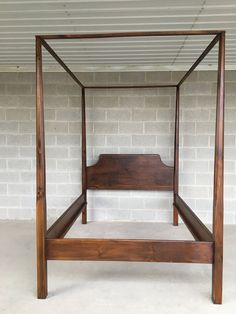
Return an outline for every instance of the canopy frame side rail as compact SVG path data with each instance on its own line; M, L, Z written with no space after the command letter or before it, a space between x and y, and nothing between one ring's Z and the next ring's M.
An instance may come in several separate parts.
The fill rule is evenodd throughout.
M203 60L209 53L219 41L220 39L220 34L217 34L210 43L205 49L202 53L190 68L181 79L177 85L179 88L184 82L196 68Z
M48 34L40 35L41 39L47 40L66 39L81 39L102 38L108 38L129 37L140 37L153 36L157 37L170 36L199 36L216 35L222 33L223 30L180 30L178 31L148 31L142 32L144 31L136 32L120 32L102 33L80 34Z
M40 39L42 45L49 53L61 66L75 82L82 88L84 88L84 86L80 80L77 77L69 68L64 62L52 48L43 38L42 40L42 36L37 36L35 37Z
M70 229L76 220L80 215L83 211L86 206L86 198L84 193L82 193L68 208L52 225L47 231L46 238L49 239L63 238Z
M212 233L210 231L194 212L191 209L178 194L175 197L174 205L186 226L192 234L196 241L202 241L213 242L214 240Z

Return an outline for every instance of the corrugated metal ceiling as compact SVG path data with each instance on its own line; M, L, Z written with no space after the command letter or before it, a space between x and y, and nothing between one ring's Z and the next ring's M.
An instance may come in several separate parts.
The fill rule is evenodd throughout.
M56 34L129 31L142 31L208 29L224 29L227 33L226 58L228 68L236 68L236 0L204 0L199 1L187 0L177 1L173 0L157 1L152 0L140 1L135 0L103 1L94 0L80 1L65 1L53 0L49 1L21 0L15 1L0 1L0 70L31 70L34 65L34 34ZM74 69L83 71L126 70L185 69L193 63L210 41L212 37L200 37L180 36L182 37L154 38L141 38L91 39L82 40L49 41L49 43L67 64L73 65ZM203 68L215 68L217 48L213 50L203 64ZM51 56L45 54L44 60L48 69L56 70L57 66Z

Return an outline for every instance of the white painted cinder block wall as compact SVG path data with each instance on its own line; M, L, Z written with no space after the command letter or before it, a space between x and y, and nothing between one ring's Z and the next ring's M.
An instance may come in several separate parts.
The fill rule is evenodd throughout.
M173 89L133 89L111 90L88 90L86 100L87 109L88 153L88 165L97 161L99 153L159 153L163 161L170 165L173 165L173 138L175 94ZM34 73L0 73L0 219L30 219L35 217L35 90ZM202 71L193 73L181 88L181 111L180 142L181 146L180 163L180 193L205 223L212 223L212 197L214 130L216 87L216 73ZM47 157L47 192L48 216L54 218L61 214L81 191L80 178L81 174L80 169L81 140L80 133L80 90L65 73L45 73L44 80ZM172 221L172 192L119 191L89 191L88 220ZM226 121L225 144L225 223L236 223L236 71L227 71L226 76ZM135 72L131 73L82 73L77 76L86 84L113 84L156 83L177 82L183 73L177 72Z

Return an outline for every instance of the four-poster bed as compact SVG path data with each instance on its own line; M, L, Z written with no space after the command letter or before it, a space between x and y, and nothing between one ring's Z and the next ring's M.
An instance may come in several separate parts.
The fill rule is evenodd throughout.
M170 262L183 263L201 263L212 264L212 299L214 303L222 304L222 273L223 239L223 159L224 137L224 77L225 55L225 32L210 30L192 31L137 32L127 33L83 34L59 35L48 35L36 36L36 136L37 158L37 206L36 210L37 246L37 292L38 298L47 298L47 260L87 260L120 261ZM84 86L45 40L103 38L149 36L183 36L214 35L213 39L197 60L177 84L159 85L119 86ZM174 167L165 165L158 154L102 154L95 165L88 167L86 163L86 121L85 90L93 88L165 88L167 87L176 89L175 129L174 152ZM48 51L79 86L82 91L82 193L74 202L55 222L47 231L46 218L46 195L44 117L42 65L42 46ZM219 44L216 110L214 181L213 208L213 233L208 229L179 195L179 127L180 89L182 84L217 43ZM182 219L196 240L158 240L136 239L108 239L86 238L63 238L79 215L82 214L82 223L87 224L87 189L104 189L173 191L173 224L178 226L178 214Z

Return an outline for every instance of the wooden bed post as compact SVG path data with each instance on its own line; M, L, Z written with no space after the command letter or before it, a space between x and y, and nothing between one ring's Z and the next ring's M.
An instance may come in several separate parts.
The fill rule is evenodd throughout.
M82 192L84 195L86 204L87 204L87 193L86 174L86 166L87 168L86 161L87 157L86 156L86 117L85 98L85 88L82 88L82 132ZM87 222L87 205L84 208L82 214L82 224L86 224Z
M180 94L179 90L180 88L177 84L176 91L176 99L175 118L175 131L174 150L174 182L173 186L174 196L174 204L175 204L176 200L176 195L178 194L179 184L179 102ZM175 206L175 205L173 205L173 225L176 226L178 225L178 211Z
M218 70L217 87L216 121L215 136L215 149L214 172L214 188L213 211L213 226L214 248L213 274L212 293L212 298L214 303L218 304L222 304L222 288L223 266L223 197L224 163L224 81L225 59L225 32L222 32L219 36Z
M45 164L45 146L44 123L43 87L42 66L42 48L41 41L40 37L36 36L36 156L37 168L36 172L37 180L36 220L36 235L37 257L37 295L39 299L44 299L47 295L47 264L45 242L47 226L46 219L46 187Z

